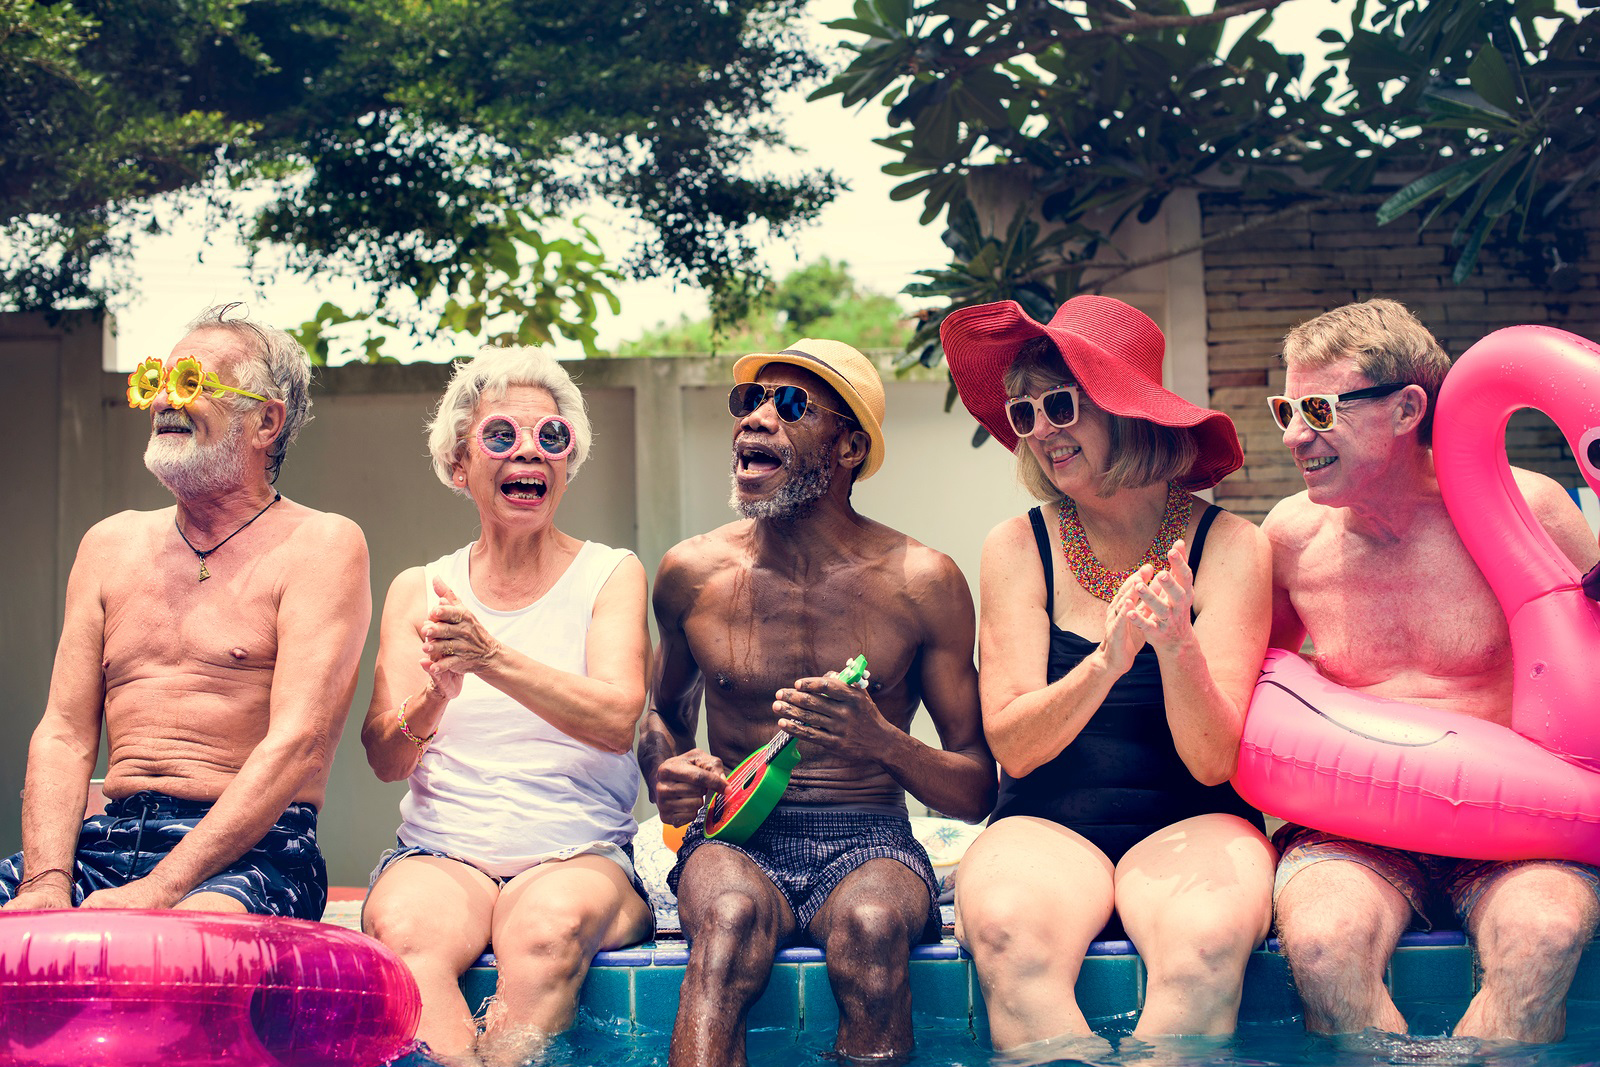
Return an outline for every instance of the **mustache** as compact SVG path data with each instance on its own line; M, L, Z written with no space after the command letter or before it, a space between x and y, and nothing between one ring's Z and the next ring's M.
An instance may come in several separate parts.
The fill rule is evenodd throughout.
M155 430L170 428L193 429L193 422L187 414L177 409L170 409L155 413L153 426Z

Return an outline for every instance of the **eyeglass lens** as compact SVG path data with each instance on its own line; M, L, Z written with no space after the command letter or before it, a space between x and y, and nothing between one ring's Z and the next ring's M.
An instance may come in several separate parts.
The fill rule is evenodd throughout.
M1281 429L1287 430L1296 410L1296 406L1307 425L1315 430L1327 430L1333 425L1335 408L1328 398L1320 395L1310 395L1296 400L1286 397L1276 398L1273 403L1273 411L1275 420Z
M784 385L769 388L757 382L734 387L729 394L730 413L736 417L746 417L763 405L769 396L773 399L776 411L780 419L787 423L796 422L804 416L809 402L809 397L804 387Z
M1064 428L1071 425L1076 419L1075 396L1071 390L1063 388L1045 393L1038 402L1043 408L1046 417L1056 428ZM1014 430L1020 436L1030 436L1036 428L1036 408L1033 398L1024 397L1013 400L1008 404L1008 414Z
M487 421L481 429L480 436L486 450L498 457L509 456L518 448L522 429L508 418L496 417ZM534 434L537 447L548 457L559 458L567 453L571 445L571 432L563 421L553 418L545 418L537 427Z

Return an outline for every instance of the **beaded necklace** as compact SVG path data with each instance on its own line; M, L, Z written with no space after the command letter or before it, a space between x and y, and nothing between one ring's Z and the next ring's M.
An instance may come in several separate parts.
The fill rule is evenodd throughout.
M1187 530L1192 504L1189 494L1173 482L1169 482L1162 520L1154 538L1141 560L1126 571L1108 571L1095 555L1089 543L1075 504L1071 498L1064 499L1061 507L1059 527L1066 565L1082 587L1099 599L1110 602L1128 576L1145 563L1151 564L1159 571L1168 567L1167 555L1173 545Z

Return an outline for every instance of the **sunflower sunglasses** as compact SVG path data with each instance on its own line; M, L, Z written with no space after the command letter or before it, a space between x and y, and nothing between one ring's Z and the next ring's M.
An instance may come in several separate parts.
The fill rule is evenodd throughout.
M147 410L165 387L172 407L182 408L200 398L206 390L213 390L212 397L220 397L225 391L261 401L269 398L221 382L215 371L205 371L200 361L193 357L179 358L168 371L161 357L150 357L138 365L128 378L127 398L130 407Z

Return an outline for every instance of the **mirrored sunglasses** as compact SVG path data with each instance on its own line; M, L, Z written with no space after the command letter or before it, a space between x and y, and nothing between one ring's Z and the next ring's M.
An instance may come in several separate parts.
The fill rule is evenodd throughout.
M491 413L479 422L476 432L476 437L483 453L490 458L498 460L508 458L518 450L523 432L529 432L538 451L551 461L567 457L576 446L572 425L559 415L545 416L532 426L521 424L511 416Z
M1077 385L1063 385L1047 390L1035 399L1030 395L1008 398L1005 411L1010 426L1019 438L1031 436L1038 428L1038 417L1042 415L1054 428L1063 429L1070 427L1077 421L1080 412L1079 391Z
M734 386L729 392L729 411L733 416L742 418L755 412L770 398L780 419L786 423L794 423L802 418L809 407L818 409L851 423L857 422L853 417L833 410L809 398L809 394L803 387L791 385L767 386L757 383L749 383Z
M1410 383L1395 382L1354 390L1339 394L1311 394L1297 398L1279 395L1269 397L1267 401L1275 422L1281 430L1287 430L1297 411L1308 427L1318 432L1328 432L1337 425L1337 410L1340 403L1385 397L1405 388Z
M268 398L239 388L221 383L215 371L207 372L196 357L184 357L176 361L169 371L160 357L151 357L141 362L129 376L127 395L130 408L148 409L164 388L168 392L169 404L180 409L200 398L205 390L212 390L213 397L219 397L224 393L233 393L263 402Z

